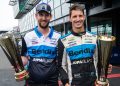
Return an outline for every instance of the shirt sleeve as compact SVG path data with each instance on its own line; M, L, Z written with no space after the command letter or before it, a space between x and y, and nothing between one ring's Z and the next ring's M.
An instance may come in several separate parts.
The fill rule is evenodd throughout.
M27 48L26 43L23 37L22 39L22 47L21 52L21 56L25 56L27 52Z
M93 58L94 60L94 64L96 72L96 75L98 79L98 72L97 68L98 64L98 50L97 45L96 43L96 47Z
M59 70L60 78L63 84L66 85L64 84L69 83L69 81L67 71L67 59L66 61L67 58L65 54L66 54L64 48L64 46L60 39L58 41L58 62Z

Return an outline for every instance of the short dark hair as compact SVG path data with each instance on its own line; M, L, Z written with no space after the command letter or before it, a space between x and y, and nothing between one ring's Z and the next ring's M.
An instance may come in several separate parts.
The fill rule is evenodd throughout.
M83 12L84 15L84 8L79 4L75 4L71 6L69 12L70 17L73 10L79 10Z

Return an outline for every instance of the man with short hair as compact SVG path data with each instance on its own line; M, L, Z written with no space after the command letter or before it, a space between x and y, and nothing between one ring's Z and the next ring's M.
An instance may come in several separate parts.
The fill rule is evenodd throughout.
M60 34L54 30L53 29L52 27L49 27L49 23L52 17L51 12L51 8L48 4L44 3L40 3L42 4L38 4L36 8L36 12L35 16L38 23L38 26L37 26L31 31L26 34L22 42L22 52L21 54L24 66L26 64L28 64L28 67L29 77L26 81L26 86L58 86L58 73L57 56L57 49L58 39L60 38ZM29 64L28 63L29 60ZM30 58L27 58L28 57Z
M74 4L76 5L72 5L72 7L70 7L70 16L69 14L70 21L72 24L72 31L66 35L60 38L60 40L58 42L58 52L59 64L60 68L59 68L61 80L65 86L95 86L96 76L96 69L94 64L97 57L97 53L96 49L97 45L97 35L87 31L86 30L84 26L85 17L84 13L84 9L78 4Z

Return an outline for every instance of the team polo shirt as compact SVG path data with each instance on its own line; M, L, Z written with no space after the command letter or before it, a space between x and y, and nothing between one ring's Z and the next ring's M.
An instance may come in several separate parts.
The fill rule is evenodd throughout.
M26 56L26 55L30 57L28 69L30 77L33 81L38 82L43 82L51 76L48 76L54 74L57 70L57 62L56 64L57 56L57 49L58 39L60 38L60 34L54 30L52 29L54 28L50 27L50 31L47 37L44 37L42 33L39 31L38 30L38 26L37 26L33 29L34 30L26 34L22 43L23 43L22 50L22 55L25 56Z

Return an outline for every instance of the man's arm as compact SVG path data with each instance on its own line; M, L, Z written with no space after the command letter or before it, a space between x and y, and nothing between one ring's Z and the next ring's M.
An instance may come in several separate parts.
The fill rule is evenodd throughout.
M26 43L23 37L22 40L22 45L21 54L21 58L24 66L27 65L28 61L28 57L26 57L27 49Z
M28 64L28 57L22 56L21 57L24 67L25 66Z
M64 55L67 53L64 53L64 46L60 39L59 38L58 45L58 64L59 70L60 78L62 82L65 86L69 86L67 85L69 82L67 71L67 57Z

